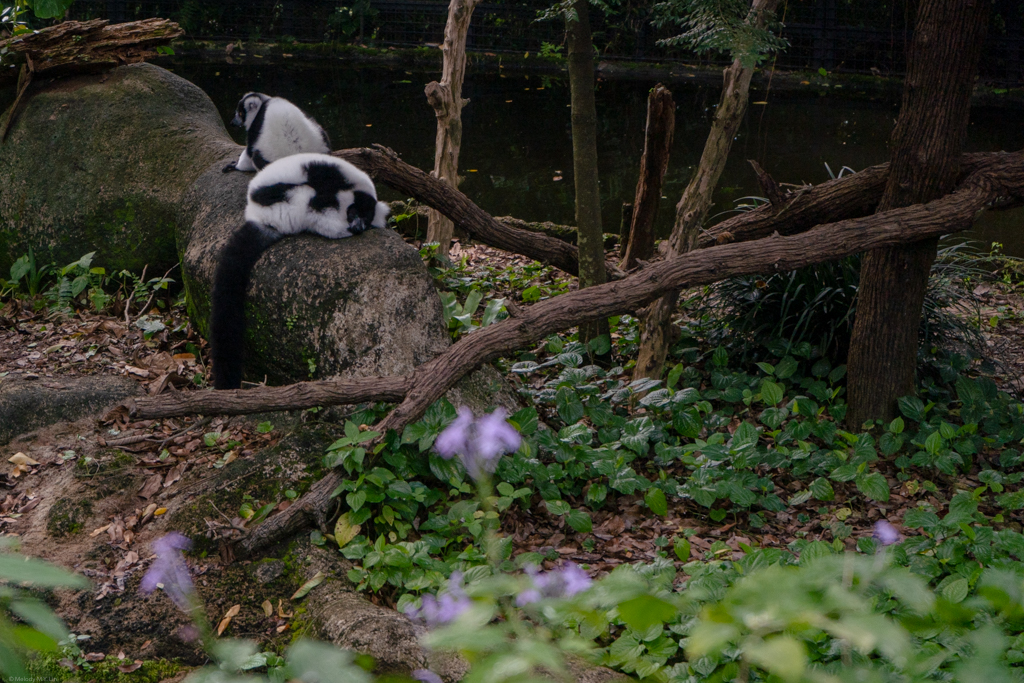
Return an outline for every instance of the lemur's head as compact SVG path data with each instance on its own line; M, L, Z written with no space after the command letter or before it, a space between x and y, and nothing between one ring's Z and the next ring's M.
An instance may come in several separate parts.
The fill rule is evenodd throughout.
M243 96L236 108L235 116L230 123L236 126L243 126L248 130L260 108L270 97L261 93L250 92Z

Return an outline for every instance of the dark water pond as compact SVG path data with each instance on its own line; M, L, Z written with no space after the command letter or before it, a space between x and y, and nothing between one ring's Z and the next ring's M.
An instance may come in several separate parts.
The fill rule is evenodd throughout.
M473 73L471 68L462 94L472 101L463 111L464 132L459 171L466 177L460 188L491 215L510 215L533 221L573 222L572 147L568 79L534 74ZM364 67L356 68L325 59L321 62L213 63L178 59L167 66L206 90L227 121L241 95L250 89L287 97L315 117L328 132L336 149L380 143L395 149L406 161L423 169L433 168L435 118L423 95L423 86L440 74ZM856 93L780 92L753 92L753 104L735 143L716 196L714 215L731 209L737 200L760 192L746 159L755 159L780 182L823 182L845 166L856 170L888 160L887 142L899 107L898 94L856 97ZM600 81L597 96L602 209L606 233L618 230L622 202L632 201L643 143L647 93L656 81L651 79ZM662 235L671 229L674 206L699 159L719 92L717 84L684 81L671 86L677 109L675 140L658 217ZM969 151L1014 150L1024 148L1024 118L1019 108L975 107L972 113L967 145ZM986 242L1001 241L1007 253L1024 257L1024 210L985 214L970 236ZM233 128L236 139L241 143L245 132Z

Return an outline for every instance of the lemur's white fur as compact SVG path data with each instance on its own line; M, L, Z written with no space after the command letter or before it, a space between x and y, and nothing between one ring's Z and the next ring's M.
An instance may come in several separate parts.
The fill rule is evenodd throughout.
M248 93L239 102L233 124L244 125L247 131L247 145L232 168L241 171L256 171L274 161L297 153L329 153L331 149L328 137L321 127L298 107L287 100L279 97L272 97L259 93Z
M295 154L276 161L267 166L250 181L245 216L246 220L272 229L282 235L290 235L308 231L332 239L351 237L348 209L355 201L356 192L366 193L376 200L375 186L367 174L346 161L322 154ZM311 162L329 165L337 169L351 187L336 192L338 208L328 207L318 210L310 207L318 188L309 185L308 167ZM283 200L265 205L252 198L263 188L284 185L294 186L284 191ZM390 210L387 204L377 201L370 225L360 226L359 232L371 227L385 227Z

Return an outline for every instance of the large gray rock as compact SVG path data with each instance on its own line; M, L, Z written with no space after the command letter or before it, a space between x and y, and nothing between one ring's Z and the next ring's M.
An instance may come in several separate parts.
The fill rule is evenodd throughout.
M143 63L118 68L105 74L57 80L32 92L0 150L0 273L6 273L12 261L33 247L38 262L64 265L91 251L97 251L94 263L113 271L126 268L138 273L148 264L151 272L162 273L177 261L174 238L179 201L184 191L213 161L231 156L235 148L214 105L199 87L159 67Z
M404 374L443 351L449 344L438 294L417 252L390 229L375 229L351 238L332 240L307 234L284 239L267 250L254 269L247 306L246 373L250 380L268 379L276 383L338 375L359 376ZM188 191L183 199L178 241L191 318L206 335L209 315L209 295L218 255L231 233L243 224L247 184L252 174L222 173L220 161L209 168Z

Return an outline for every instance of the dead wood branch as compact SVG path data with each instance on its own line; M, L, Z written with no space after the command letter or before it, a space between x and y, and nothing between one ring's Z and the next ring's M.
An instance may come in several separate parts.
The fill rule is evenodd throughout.
M334 155L352 163L366 172L376 181L382 182L448 216L458 227L485 244L514 253L518 253L543 263L548 263L572 275L578 274L577 247L540 233L516 229L500 223L470 200L465 194L421 170L402 161L394 151L381 146L372 148L359 148L335 151Z
M131 414L138 417L151 414L171 415L248 414L255 412L303 409L312 407L371 401L399 401L404 399L409 388L409 377L369 377L307 382L278 387L263 387L247 390L207 391L166 393L156 397L126 400L125 404Z
M183 30L173 21L156 18L110 25L107 20L67 21L34 33L0 41L0 47L15 55L23 55L33 61L36 77L55 77L79 73L100 71L124 64L137 63L156 56L155 47L167 44L183 34Z
M9 109L3 123L2 130L0 130L0 142L5 141L9 131L18 113L24 96L34 77L34 65L30 56L26 55L26 64L22 65L19 75L17 90L17 94L14 102Z
M378 425L377 430L401 429L422 416L428 406L450 389L460 378L482 364L513 351L530 346L550 334L595 319L635 311L668 291L706 284L739 275L790 270L884 246L909 242L968 229L979 211L1000 197L1024 198L1024 152L992 154L984 170L973 173L956 192L933 202L834 223L797 235L709 247L649 265L623 280L568 293L518 310L515 316L466 336L442 354L417 368L410 376L305 382L285 387L265 387L248 390L184 392L132 399L127 404L134 418L147 419L206 413L238 414L402 398L402 403Z
M655 237L654 224L661 197L663 178L667 168L674 135L675 117L675 104L669 90L659 83L649 94L646 125L645 144L640 163L640 172L631 215L628 244L619 250L623 255L621 266L626 271L636 266L638 260L650 260L654 252Z
M758 178L759 185L772 206L778 208L782 206L783 202L783 197L779 185L760 165L756 160L748 160Z
M784 195L784 208L780 209L774 206L764 206L721 222L707 229L698 242L698 247L707 247L724 242L740 242L767 237L776 232L785 236L809 230L815 226L872 214L878 205L888 177L889 163L884 163L812 187L805 191ZM991 163L1000 163L1005 153L972 153L963 155L961 162L961 179L984 169Z
M443 57L442 76L441 82L431 81L425 88L425 94L437 118L434 177L454 187L458 187L458 162L462 138L461 110L470 101L461 97L466 65L466 42L473 11L479 0L451 0L442 48ZM453 222L436 209L429 213L427 236L428 241L439 243L438 255L446 264L453 234Z

